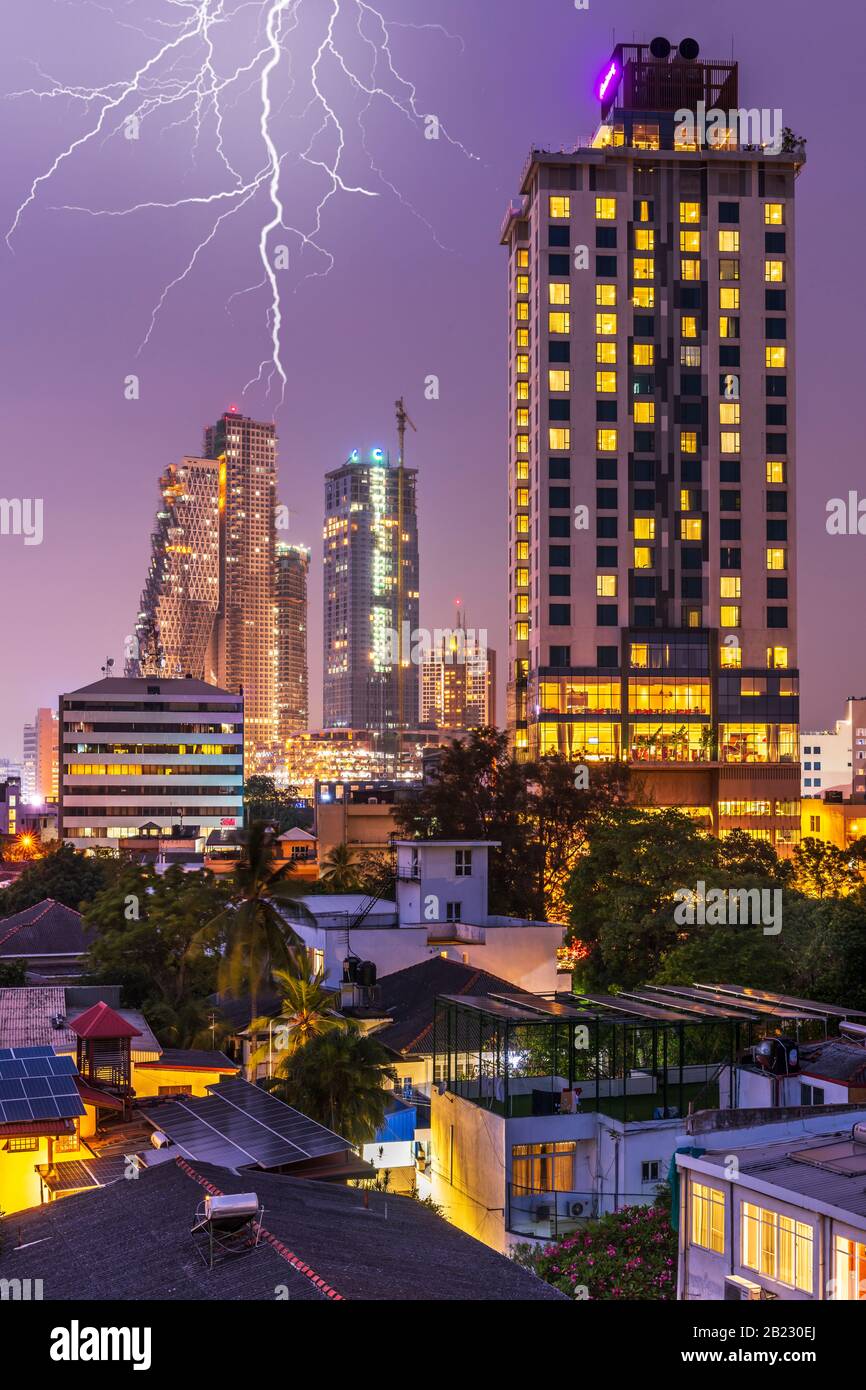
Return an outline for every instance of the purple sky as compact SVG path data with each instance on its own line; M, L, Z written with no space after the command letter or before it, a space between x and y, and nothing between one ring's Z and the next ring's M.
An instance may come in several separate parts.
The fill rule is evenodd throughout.
M43 545L0 536L5 641L0 703L0 755L20 756L21 725L59 692L98 678L107 654L121 661L145 574L159 470L201 444L201 428L230 404L279 424L281 498L293 511L289 539L311 545L310 664L313 724L321 718L321 478L355 447L393 446L393 401L402 392L420 433L409 436L409 461L420 469L421 621L429 627L448 625L457 595L505 658L505 280L497 229L530 145L569 145L595 128L592 83L616 38L695 35L706 57L738 57L741 104L781 107L785 123L807 138L809 162L798 188L800 639L804 728L834 720L846 695L866 690L859 638L866 538L826 535L826 500L863 486L862 431L853 418L863 394L863 229L866 224L862 103L866 18L859 4L822 11L804 0L730 0L724 10L690 4L590 0L589 11L555 0L378 0L391 29L393 65L417 87L417 111L435 113L472 159L445 138L424 140L422 127L379 96L368 105L365 155L357 119L367 101L326 52L319 67L319 88L345 127L342 179L381 196L339 192L324 207L319 243L334 257L333 268L289 233L272 234L270 244L288 243L293 261L281 275L286 394L243 386L270 351L264 289L228 299L261 279L258 232L271 211L266 187L221 227L185 281L168 294L147 346L135 357L155 304L229 202L95 218L59 205L120 210L142 201L170 202L230 189L234 181L215 153L212 115L206 110L196 153L189 104L155 111L132 141L119 134L90 140L63 162L22 215L9 252L1 239L3 444L0 495L44 498ZM192 14L157 0L5 0L1 89L103 86L126 79L176 33L154 23ZM336 0L301 0L298 25L272 78L273 136L281 155L285 218L309 233L328 183L325 172L298 158L321 119L309 104L311 63ZM0 211L4 232L37 175L95 123L101 103L28 96L0 102ZM223 127L226 156L245 180L265 168L257 85L262 63L230 89ZM217 72L248 62L261 46L267 4L225 0L239 10L229 29L214 31ZM355 31L357 0L342 0L335 35L348 64L369 83L372 50ZM199 61L188 44L157 70L163 78L186 81ZM334 158L334 125L313 145L312 158ZM390 78L380 53L381 84L405 101L410 90ZM140 375L141 399L124 401L123 379ZM424 379L440 377L440 400L424 400ZM382 42L370 11L363 20L369 37ZM106 132L134 107L126 102Z

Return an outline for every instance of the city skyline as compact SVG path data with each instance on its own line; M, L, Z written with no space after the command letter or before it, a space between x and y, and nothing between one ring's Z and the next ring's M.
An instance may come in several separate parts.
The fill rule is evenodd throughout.
M0 565L7 588L20 589L43 615L43 641L29 650L26 612L14 613L7 641L21 653L6 676L0 709L0 753L19 758L21 731L39 705L55 705L58 692L94 680L109 651L118 664L145 573L154 480L166 463L198 449L196 424L234 403L255 419L274 418L283 441L280 495L292 512L287 541L312 546L310 630L320 631L317 544L322 480L331 460L361 446L393 447L389 402L402 392L420 430L412 441L424 530L421 621L431 626L460 593L499 649L505 650L505 539L503 261L494 240L518 170L533 142L556 148L592 131L597 116L593 82L610 48L610 28L629 38L634 18L625 5L553 15L544 29L521 31L519 6L503 0L499 30L491 37L481 16L444 3L434 17L462 39L400 31L400 58L419 80L425 105L442 104L450 133L482 157L469 162L459 149L376 126L382 150L394 156L404 195L434 227L443 251L422 222L384 188L380 197L331 206L336 263L330 275L297 286L286 343L289 385L284 407L260 385L242 394L249 359L259 348L260 324L250 316L226 337L222 292L234 293L224 246L213 244L218 303L205 302L202 280L168 299L161 328L139 361L128 324L134 309L147 322L146 284L121 316L115 307L166 228L165 221L100 220L48 211L54 197L28 208L27 234L3 260L10 315L26 328L42 303L38 333L22 333L5 383L15 408L9 448L32 459L27 475L45 501L45 535L40 547L10 536L0 540ZM839 599L857 581L860 540L826 533L825 502L858 486L854 420L856 356L853 326L843 313L856 272L852 238L839 236L831 258L820 258L830 200L840 227L860 222L864 189L846 175L838 122L812 65L830 61L830 35L818 30L808 60L770 16L735 3L722 21L706 16L699 36L704 54L727 54L735 26L742 90L783 109L786 121L807 138L811 173L800 197L799 255L823 271L802 277L798 296L800 403L800 665L803 727L832 727L845 697L861 690L860 654L844 637ZM57 103L44 103L15 146L3 200L9 223L57 132ZM83 165L56 202L108 206L113 199L98 167ZM359 355L327 327L338 302L373 334L376 351ZM405 314L393 282L408 278L422 257L425 268L409 334L396 332ZM652 29L676 37L695 28L687 6L659 4ZM519 39L523 83L518 104L489 79L510 64ZM11 17L23 51L40 52L33 11L19 5ZM84 313L98 264L106 279L105 309ZM56 600L71 575L82 613L71 621ZM123 399L122 378L139 362L143 395L137 403ZM311 661L310 725L321 723L320 671ZM120 162L111 168L119 205L137 175ZM20 90L31 83L8 55L5 90ZM65 17L60 14L45 61L56 68ZM99 51L102 18L87 15L88 31ZM841 91L851 62L833 50ZM327 380L316 384L309 365L328 360ZM765 76L763 55L773 47L781 58ZM424 396L429 376L439 376L439 399ZM816 404L830 398L836 405L829 424ZM195 319L196 353L191 358L186 323ZM149 145L134 151L154 175ZM822 349L838 323L839 351ZM472 98L479 87L492 92L482 109ZM168 163L189 175L179 153L171 152ZM59 410L39 409L47 388ZM461 487L469 467L475 487ZM10 102L4 118L21 115Z

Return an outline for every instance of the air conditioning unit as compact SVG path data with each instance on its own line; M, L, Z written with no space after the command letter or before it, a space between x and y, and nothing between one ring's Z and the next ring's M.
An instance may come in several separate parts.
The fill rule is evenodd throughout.
M578 1201L570 1203L569 1210L569 1216L573 1218L578 1218L583 1215L585 1208L585 1203Z
M724 1300L739 1300L758 1301L762 1299L764 1292L760 1285L741 1276L731 1275L725 1277L725 1285Z

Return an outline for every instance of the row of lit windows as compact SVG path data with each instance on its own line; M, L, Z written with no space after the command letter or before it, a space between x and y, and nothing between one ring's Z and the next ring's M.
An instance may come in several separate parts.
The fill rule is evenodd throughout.
M549 198L549 217L554 220L562 220L571 217L571 200L568 195L552 194ZM615 220L617 214L615 197L598 196L595 200L595 219L601 221ZM679 205L679 219L681 223L694 224L701 222L701 206L699 202L681 201ZM765 203L764 208L764 221L766 225L784 225L784 206L780 203ZM739 232L723 234L736 239L736 243L732 240L723 244L720 238L719 249L739 249ZM640 220L648 220L648 205L644 202L640 207L647 213ZM646 249L651 249L652 243L648 241ZM652 231L644 234L652 238Z
M712 726L704 722L684 722L679 716L675 720L629 725L626 755L631 761L685 763L717 761L726 764L796 762L798 757L798 734L796 724L719 724L717 750ZM622 745L622 725L618 722L596 722L581 719L578 723L540 721L537 726L539 754L559 752L572 759L603 760L619 758Z

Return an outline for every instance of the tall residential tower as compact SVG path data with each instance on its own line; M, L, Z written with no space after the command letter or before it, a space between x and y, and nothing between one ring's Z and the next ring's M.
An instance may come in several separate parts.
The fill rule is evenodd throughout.
M574 762L621 757L638 769L645 799L686 808L718 834L739 826L787 851L797 837L799 798L794 493L794 191L804 152L796 138L766 140L760 112L739 111L737 64L698 60L696 42L617 45L600 76L601 124L590 145L567 152L532 150L523 169L519 201L508 210L501 233L509 254L509 723L516 747L532 755L558 749Z
M278 541L276 545L275 572L275 590L278 664L277 669L277 714L278 738L281 752L285 750L286 741L293 736L307 731L309 722L307 635L307 610L310 551L306 547Z

